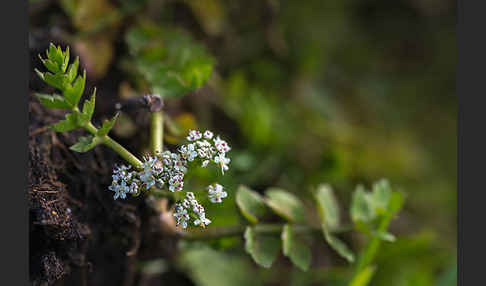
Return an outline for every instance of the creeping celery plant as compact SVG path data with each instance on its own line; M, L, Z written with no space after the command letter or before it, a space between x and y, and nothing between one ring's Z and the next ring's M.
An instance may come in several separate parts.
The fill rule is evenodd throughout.
M90 99L83 102L83 106L80 110L78 105L84 91L86 79L86 71L82 76L78 75L79 60L78 56L73 63L69 64L70 58L69 47L64 50L51 44L46 53L46 60L39 56L42 62L48 71L44 72L36 70L40 78L49 85L59 90L63 94L35 94L40 102L47 108L65 109L70 111L63 120L48 127L58 132L66 132L78 129L84 129L92 135L80 137L78 143L70 147L73 151L85 152L102 143L111 148L127 161L128 165L114 166L112 177L112 183L108 188L113 194L114 199L126 199L128 195L137 196L143 191L149 192L154 189L170 192L184 192L184 177L188 169L196 165L206 167L211 163L216 164L223 174L227 170L230 160L226 155L231 149L228 143L208 130L202 133L197 130L191 130L186 138L190 142L181 146L176 152L162 151L162 116L159 109L152 114L152 131L154 155L146 155L141 161L126 149L107 135L114 125L118 114L110 120L104 122L99 129L91 121L95 106L96 89ZM205 208L197 201L192 192L187 192L183 200L176 203L174 216L177 224L184 228L188 227L188 222L193 219L193 225L206 227L211 221L206 216ZM208 195L210 202L219 203L228 195L218 183L208 186Z

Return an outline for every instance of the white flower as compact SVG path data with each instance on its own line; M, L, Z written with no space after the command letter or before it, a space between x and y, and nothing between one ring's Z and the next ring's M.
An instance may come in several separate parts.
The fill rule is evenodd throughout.
M180 151L182 157L190 162L194 160L198 155L198 152L195 151L195 145L193 142L192 144L184 145L181 147L179 151Z
M204 226L203 227L210 224L211 222L210 220L205 217L205 215L201 215L199 218L194 221L194 225L200 226Z
M194 213L201 215L205 213L205 210L203 206L199 204L195 204L197 205L194 205L192 210L193 210Z
M182 227L183 228L187 228L187 222L189 221L190 217L186 209L181 205L176 205L176 211L173 215L176 219L176 221L177 225L181 225Z
M214 162L220 166L221 168L222 173L224 174L224 170L225 171L229 169L227 165L229 164L230 160L229 158L226 158L224 153L221 153L217 155L213 158Z
M215 185L210 185L208 188L208 194L209 200L213 203L221 203L223 198L226 198L227 196L227 192L224 191L222 186L219 184L213 184Z
M115 200L119 198L125 199L127 193L135 193L138 191L138 187L139 181L133 177L137 176L135 171L129 171L131 167L122 165L114 168L112 178L112 184L107 188L115 193L113 197Z
M201 166L203 167L207 167L207 165L208 165L210 161L208 160L204 160L206 161L203 161Z
M207 130L204 132L204 138L208 139L212 139L213 135L213 133L211 131Z
M202 138L202 134L199 131L195 130L190 130L189 133L188 137L187 135L187 140L191 141L195 141L200 139Z
M195 198L195 197L193 192L187 192L186 194L186 198L191 201L196 199Z
M230 146L227 143L227 142L219 138L221 137L217 136L214 140L214 143L216 148L219 152L224 153L229 152L227 151L231 150Z
M183 176L179 174L170 178L168 182L169 184L169 191L173 192L176 191L181 191L183 188Z

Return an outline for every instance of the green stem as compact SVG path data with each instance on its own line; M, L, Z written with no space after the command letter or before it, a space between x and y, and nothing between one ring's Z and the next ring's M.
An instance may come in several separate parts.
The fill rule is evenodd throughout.
M118 143L108 136L106 135L101 137L100 136L101 142L101 143L109 147L115 151L117 153L124 159L134 167L138 169L142 166L142 162L134 155ZM87 124L82 126L82 129L83 128L95 136L97 136L97 133L98 129L90 122ZM74 112L79 112L79 110L74 110Z
M215 239L225 237L241 236L245 231L247 226L243 225L238 225L236 226L212 227L202 230L197 230L183 233L182 236L184 239L191 240L204 240ZM253 226L256 233L265 234L274 234L281 235L284 225L284 224L260 224ZM320 228L318 228L308 225L294 225L294 230L299 233L321 232Z
M150 132L151 138L150 140L151 144L151 149L154 154L161 153L163 149L163 115L162 111L151 112L151 128Z
M139 159L126 149L118 143L109 137L109 136L105 135L103 139L103 144L111 148L116 152L124 159L128 162L134 167L138 169L139 168L141 168L142 164L142 163Z
M357 276L358 274L372 262L375 257L378 250L381 244L381 239L378 235L374 235L368 244L366 248L361 256L356 268L353 278ZM378 227L377 232L384 232L386 231L391 220L393 216L385 216L381 221Z

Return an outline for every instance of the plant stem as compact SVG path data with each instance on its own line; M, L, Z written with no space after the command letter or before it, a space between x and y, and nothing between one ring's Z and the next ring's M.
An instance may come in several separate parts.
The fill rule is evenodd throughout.
M243 225L238 225L236 226L213 227L202 230L198 230L187 232L182 233L182 238L189 240L204 240L215 239L224 237L241 236L245 231L247 226ZM276 234L280 235L283 229L284 224L260 224L253 226L256 233L265 234ZM321 229L308 225L294 225L294 230L299 233L318 232L320 233Z
M162 111L151 112L151 128L150 132L151 140L151 149L154 154L161 153L163 150L163 115Z
M376 235L372 237L363 253L361 256L356 268L353 278L357 276L358 274L372 262L381 244L382 239ZM387 229L392 217L388 215L382 219L378 227L378 232L385 232Z
M142 162L134 155L118 143L108 136L106 135L100 138L102 143L103 144L111 148L112 149L135 168L140 168L142 164ZM89 123L83 126L82 127L89 132L95 136L97 136L97 132L98 130L90 121Z
M126 149L118 143L109 137L109 136L105 135L104 137L103 144L111 148L116 152L124 159L128 162L134 167L138 169L139 168L141 168L142 164L142 163L139 159Z

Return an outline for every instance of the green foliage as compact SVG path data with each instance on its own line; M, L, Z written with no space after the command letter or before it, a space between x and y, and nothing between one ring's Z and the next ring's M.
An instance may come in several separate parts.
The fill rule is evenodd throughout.
M126 35L126 41L128 46L137 70L149 84L153 92L165 96L182 96L203 86L209 78L212 72L214 61L207 53L204 47L194 42L188 34L184 31L179 29L163 28L147 22L143 22L129 30Z
M261 196L257 192L250 190L247 186L239 185L236 195L236 203L244 217L254 224L258 222L258 219L264 216L266 212L265 202Z
M57 94L52 95L36 93L36 96L41 103L43 105L48 108L67 109L71 108L71 105L61 96Z
M391 219L393 219L397 213L402 208L404 201L404 197L401 192L393 191L387 180L383 179L373 184L372 192L368 192L362 187L358 187L353 196L351 212L351 216L357 229L370 236L370 240L361 255L357 265L353 280L358 279L358 276L366 274L360 274L371 264L375 258L381 245L381 241L386 241L391 242L395 241L395 237L391 234L387 233L387 229Z
M308 271L311 261L311 252L310 247L303 242L301 238L300 240L294 230L293 226L289 224L286 224L283 229L282 236L282 242L283 254L288 257L289 257L292 262L303 271Z
M97 135L98 136L103 136L107 135L114 125L119 115L119 113L118 113L110 120L106 120L103 122L102 127L98 130Z
M84 136L79 138L78 142L74 145L69 148L72 150L78 152L86 152L90 150L97 145L101 143L101 140L97 137L93 136L89 135L91 136Z
M322 184L317 187L315 198L321 218L321 222L324 228L328 229L329 231L333 231L337 229L340 225L340 209L334 194L330 185L326 184Z
M244 235L245 241L245 248L246 252L250 254L254 261L261 266L266 268L270 267L277 257L278 253L280 249L280 243L278 238L270 235L257 234L254 227L248 226L245 231Z
M281 216L285 219L292 222L306 222L304 207L303 203L294 195L288 192L281 189L275 188L268 188L265 193L266 197L265 200L268 206L276 213Z
M49 71L43 73L37 69L36 72L40 78L50 85L58 89L62 92L63 96L56 94L52 95L37 93L36 96L42 105L48 108L66 109L72 112L65 115L65 119L58 122L48 127L57 132L66 132L81 128L85 129L93 135L81 137L77 143L69 148L77 152L85 152L91 149L97 145L105 142L106 138L104 138L112 128L119 114L114 116L111 120L105 121L99 131L91 122L94 113L96 96L96 90L95 88L90 99L84 101L83 106L80 112L78 105L85 88L86 78L86 70L81 77L77 75L79 64L79 59L77 56L73 64L69 65L70 54L68 46L64 52L60 47L55 47L52 43L46 53L48 59L43 59L39 56L44 65ZM122 147L110 141L110 146L133 165L138 165L141 163L135 157Z
M379 230L378 227L383 219L390 219L402 208L404 200L403 194L392 190L387 180L382 179L374 184L371 192L366 191L363 186L358 186L355 192L354 192L350 211L351 217L357 229L369 235L377 236L384 240L390 241L394 241L393 235L389 234L384 230Z
M261 281L256 279L252 274L254 272L247 258L212 249L206 245L199 243L195 243L188 245L181 245L180 262L183 269L186 270L192 280L199 286L225 286L229 285L238 286L244 286L251 285L258 286L262 285Z
M336 229L340 226L340 222L339 207L334 195L330 186L325 184L318 185L318 187L314 195L316 201L321 222L321 226L323 233L325 239L332 248L339 254L343 257L350 262L354 262L354 255L347 245L338 238L330 233Z
M48 127L57 132L64 132L71 131L75 129L79 128L78 123L77 117L78 117L76 113L69 113L65 115L65 119L58 122Z
M84 71L82 76L78 76L73 85L69 84L68 83L68 78L66 75L62 75L62 79L65 79L66 81L65 85L63 85L63 88L58 88L62 90L63 90L63 94L67 102L68 102L73 106L77 106L82 95L85 87L86 75L86 71Z

